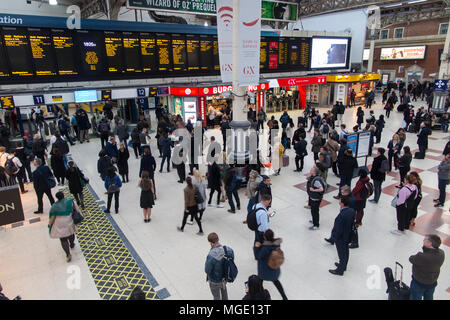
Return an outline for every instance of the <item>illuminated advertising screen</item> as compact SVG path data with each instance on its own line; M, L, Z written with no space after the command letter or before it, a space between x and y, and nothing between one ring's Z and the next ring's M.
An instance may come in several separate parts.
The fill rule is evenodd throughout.
M76 91L74 92L75 102L79 103L86 102L93 102L98 101L97 96L97 91L95 90L83 90L81 91Z
M426 46L412 46L410 47L400 47L382 48L381 51L380 60L417 60L424 59L425 57Z
M327 38L323 37L313 37L312 40L311 65L311 69L327 69L348 68L349 63L350 45L350 38L345 38L331 37Z

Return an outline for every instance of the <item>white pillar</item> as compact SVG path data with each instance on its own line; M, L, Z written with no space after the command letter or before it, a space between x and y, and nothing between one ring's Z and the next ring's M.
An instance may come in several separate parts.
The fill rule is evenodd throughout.
M373 72L373 65L374 55L375 37L375 29L372 29L371 31L370 40L369 59L368 64L368 68L367 72L369 73Z
M439 79L446 79L450 78L450 63L448 58L450 46L450 33L447 29L447 33L444 48L441 59L441 63L439 71ZM450 24L450 20L449 18L449 22Z

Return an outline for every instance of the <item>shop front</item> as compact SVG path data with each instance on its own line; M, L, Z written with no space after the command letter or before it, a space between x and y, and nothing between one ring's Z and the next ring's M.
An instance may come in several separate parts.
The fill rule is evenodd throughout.
M352 90L354 90L356 94L355 100L355 104L365 104L365 95L366 91L371 91L376 89L376 83L380 80L381 76L377 73L378 74L368 74L346 75L339 75L327 76L327 82L329 86L329 93L328 98L327 105L333 105L336 101L341 102L345 105L350 105L351 99L350 99Z

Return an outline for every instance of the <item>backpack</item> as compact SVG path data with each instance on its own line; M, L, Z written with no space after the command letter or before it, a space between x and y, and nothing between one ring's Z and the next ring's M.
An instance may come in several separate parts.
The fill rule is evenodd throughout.
M61 152L63 154L68 154L69 152L69 147L67 141L63 140L62 138L58 138L53 145L54 147L58 148Z
M198 188L196 188L195 196L195 200L197 204L200 204L204 202L204 200Z
M415 207L416 201L415 197L417 192L416 190L413 191L406 186L405 187L412 192L408 198L406 199L405 203L405 207L409 209L414 209Z
M329 133L329 128L328 124L324 124L323 129L323 133Z
M224 256L222 260L223 268L223 279L227 282L232 283L236 279L238 272L237 266L235 265L234 260L229 256L228 255L228 248L225 246L223 246L224 252Z
M101 122L103 123L100 123L99 128L100 133L105 134L105 133L109 133L108 125L105 121L105 123Z
M264 210L263 208L259 208L257 209L252 209L247 215L247 220L246 218L248 228L253 231L255 231L258 229L259 225L257 222L256 212L259 210Z
M372 182L368 181L368 182L364 184L364 188L361 191L360 195L363 200L365 200L369 198L373 193L374 189Z
M64 120L60 121L62 120L58 121L58 128L61 133L66 131L67 125L66 121Z
M109 193L114 193L119 191L120 189L119 185L116 179L112 179L114 180L109 180L107 191Z
M382 161L379 170L380 173L385 173L389 171L389 161L386 159Z
M16 174L18 171L19 170L13 161L14 157L10 159L8 159L6 160L5 165L5 169L7 174L11 176L12 175Z
M270 268L274 270L278 269L284 262L284 252L279 248L275 248L277 249L272 250L268 259L267 264L269 267Z

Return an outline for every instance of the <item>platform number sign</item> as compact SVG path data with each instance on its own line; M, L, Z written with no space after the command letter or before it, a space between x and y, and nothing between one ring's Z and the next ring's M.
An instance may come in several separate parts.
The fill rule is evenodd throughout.
M138 88L137 91L137 96L140 97L145 97L145 88Z
M33 100L35 105L45 105L45 102L44 95L33 95Z

